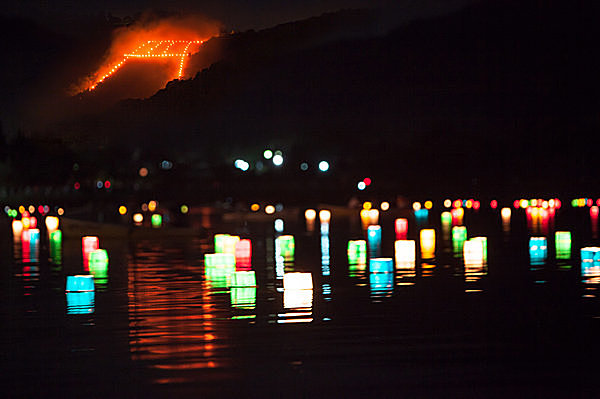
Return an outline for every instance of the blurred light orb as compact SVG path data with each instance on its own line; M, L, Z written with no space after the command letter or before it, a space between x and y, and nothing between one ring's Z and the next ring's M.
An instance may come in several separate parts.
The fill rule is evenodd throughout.
M137 213L133 215L133 221L138 224L143 222L143 215L141 213Z
M421 209L421 205L420 202L414 202L412 206L414 211L417 211Z
M275 207L272 205L267 205L265 208L265 213L268 214L273 214L275 211Z
M275 154L272 159L275 166L281 166L283 163L283 156L278 154Z
M366 186L368 186L372 183L372 179L368 177L367 177L363 179L363 183L364 182Z
M123 205L118 208L118 210L119 214L124 215L127 213L127 208Z
M142 211L146 212L147 210L148 212L148 205L147 203L143 203L141 206Z
M357 186L358 190L362 191L365 190L366 186L367 185L363 182L365 181L362 181L358 182Z
M433 205L432 201L429 200L424 203L424 207L429 210L430 209L432 209Z
M144 167L140 168L138 173L140 177L146 177L148 174L148 169Z
M51 208L47 205L44 205L43 209L43 213L45 214L49 213L50 209Z
M389 210L390 206L389 202L385 201L381 203L380 207L382 211L386 211Z
M303 171L307 171L309 167L308 163L304 162L303 161L300 165L300 169Z
M165 170L169 170L173 167L173 163L167 160L163 160L160 165L161 169Z
M370 210L372 207L372 203L369 201L365 201L363 204L363 209Z
M445 208L450 208L452 205L452 201L449 199L444 200L444 204L443 202Z
M323 172L325 172L329 170L329 163L326 161L320 161L318 166L320 171Z
M280 212L283 211L283 204L279 203L275 205L275 208L276 212Z
M31 205L28 208L29 213L31 214L35 213L35 206Z
M189 208L188 206L184 204L185 205L181 205L180 210L182 214L187 214L189 212Z
M241 159L237 159L234 163L234 165L236 168L241 170L245 172L246 171L248 170L250 166L249 163Z
M23 214L25 211L25 207L21 205L18 209L20 214Z
M276 219L274 222L274 228L276 232L281 233L284 231L284 221L281 219Z
M103 188L104 184L102 181L97 181L96 183L96 187L99 189Z
M253 203L250 207L251 211L255 212L259 210L260 209L260 205L257 203Z
M80 188L80 184L79 182L75 182L74 184L74 188L75 190L79 190Z
M65 212L63 208L58 208L57 212L59 216L65 215L64 214Z
M263 153L263 157L268 160L272 158L273 157L273 153L270 149L266 149Z
M150 200L152 201L149 201L147 208L150 212L154 212L157 208L158 204L158 202L154 200Z

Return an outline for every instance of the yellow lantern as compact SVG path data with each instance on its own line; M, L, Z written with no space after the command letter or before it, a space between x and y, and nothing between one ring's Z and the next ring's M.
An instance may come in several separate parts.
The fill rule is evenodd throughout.
M435 229L422 229L420 232L420 240L421 254L422 258L426 259L430 259L435 257Z
M408 263L415 262L416 256L416 244L414 240L395 240L395 257L396 265L404 264Z

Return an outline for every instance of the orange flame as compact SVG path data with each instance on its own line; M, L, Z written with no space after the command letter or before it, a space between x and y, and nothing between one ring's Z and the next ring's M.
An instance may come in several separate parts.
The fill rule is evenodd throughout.
M190 55L197 52L202 44L210 38L218 34L220 25L197 16L189 16L184 18L174 17L152 21L143 21L134 25L115 30L112 43L101 66L92 74L84 79L74 88L73 93L79 93L92 90L112 76L130 60L146 60L150 61L165 60L174 60L171 79L180 79L184 77L186 61Z

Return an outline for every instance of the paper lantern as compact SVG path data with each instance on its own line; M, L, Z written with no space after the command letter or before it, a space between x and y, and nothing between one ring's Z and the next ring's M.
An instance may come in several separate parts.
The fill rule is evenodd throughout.
M331 212L328 210L321 210L319 213L319 219L321 224L325 223L329 224L331 219Z
M571 256L571 245L572 241L571 236L571 231L555 231L555 237L556 259L569 259Z
M256 304L256 287L232 287L230 293L231 306L244 309L254 309Z
M232 274L231 287L256 287L256 277L254 271L236 271Z
M283 277L283 286L284 290L313 290L312 274L310 273L292 272L294 273L285 273Z
M361 225L362 225L363 230L366 230L368 227L370 223L370 216L369 209L362 209L360 212Z
M23 230L24 230L23 223L21 220L13 220L12 223L13 239L16 241L20 241Z
M424 259L430 259L435 257L435 229L422 229L420 232L420 237L421 257Z
M379 222L379 211L376 209L369 209L368 213L369 219L369 224L372 225L377 225Z
M479 236L477 237L473 237L472 240L476 241L480 241L482 242L483 252L483 261L486 262L487 262L487 237Z
M392 273L394 269L393 264L393 258L371 258L369 264L369 268L371 273Z
M347 250L349 264L362 264L366 263L367 245L365 240L349 240Z
M544 263L547 257L547 241L546 237L531 237L529 242L529 246L530 260L532 265L536 265Z
M237 244L240 240L240 236L233 236L229 235L223 238L222 246L222 249L223 253L231 254L235 255L236 248Z
M236 266L236 270L242 270L239 268L247 268L251 267L251 258L252 254L251 239L240 239L236 244L235 254Z
M30 216L29 219L29 227L30 229L34 229L37 228L37 218L32 216Z
M107 252L105 249L97 249L89 253L89 260L88 265L90 273L92 274L97 282L105 283L108 275L108 268L109 260Z
M283 235L276 238L275 242L276 256L280 256L284 258L285 261L291 261L294 259L295 249L295 241L293 235Z
M153 228L160 228L162 225L162 215L158 214L153 214L151 217L151 224Z
M95 294L94 291L90 291L86 292L66 292L67 308L67 314L89 314L94 312L94 298Z
M367 238L369 253L370 256L373 257L379 256L381 252L381 245L382 235L381 226L377 225L370 225L367 230Z
M66 285L66 292L71 292L94 291L94 280L92 275L74 275L70 276L67 276Z
M314 231L314 228L316 216L316 211L313 209L308 209L305 211L306 227L307 231L311 232Z
M395 260L397 265L406 263L415 262L416 258L416 244L414 240L395 240Z
M456 209L452 209L451 213L452 217L452 224L455 225L459 225L463 224L464 210L464 208L454 208Z
M452 229L452 238L453 250L455 254L463 254L463 248L464 244L467 239L467 230L465 226L454 226Z
M472 239L470 240L464 241L463 254L465 264L481 264L484 260L484 249L482 240L476 240Z
M235 255L227 253L210 253L204 255L205 266L212 267L235 267L236 262Z
M47 216L45 219L45 223L47 230L49 234L54 231L58 229L59 225L59 221L58 217L52 216Z
M396 239L399 240L404 240L407 238L408 226L408 220L404 218L399 218L395 220L395 227Z
M86 270L88 269L89 259L89 253L95 250L99 249L99 241L98 237L94 236L83 236L82 239L82 252L84 268Z
M223 253L224 251L224 244L226 237L227 237L231 236L228 234L215 234L214 237L214 247L215 253Z
M144 217L143 216L141 213L135 213L134 215L133 213L132 219L134 223L134 225L139 226L141 226L143 222Z
M28 230L30 227L30 218L28 217L22 217L21 219L23 230Z
M580 252L581 256L581 261L584 262L599 262L600 260L600 247L583 247L585 248L581 248Z
M441 221L442 225L451 225L452 223L452 216L451 212L445 211L441 213Z

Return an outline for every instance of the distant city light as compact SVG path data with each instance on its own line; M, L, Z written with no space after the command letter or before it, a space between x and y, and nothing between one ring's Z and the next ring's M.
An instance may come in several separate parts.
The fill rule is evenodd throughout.
M28 208L29 213L31 214L35 213L35 206L31 205Z
M274 223L274 228L276 232L281 233L284 231L284 221L281 219L276 219Z
M102 181L97 181L96 183L96 187L99 189L103 188L104 184Z
M300 166L300 169L303 171L307 171L309 167L308 163L304 162L302 162Z
M432 209L433 205L432 201L428 200L429 201L425 201L424 206L427 210Z
M270 149L266 149L263 153L263 157L268 160L269 158L270 160L273 156L273 152Z
M140 168L138 173L140 177L146 177L148 174L148 169L144 167Z
M273 214L275 211L275 207L272 205L267 205L265 208L265 213L268 214Z
M104 187L107 189L110 189L111 185L111 182L108 180L107 179L104 183Z
M320 171L323 172L325 172L329 170L329 163L326 161L320 161L318 166Z
M148 212L148 205L147 203L143 203L141 206L142 211L146 212L147 210Z
M358 190L362 190L361 191L365 189L366 187L366 183L365 185L364 181L359 181L361 182L358 182L357 186Z
M450 199L446 199L445 201L444 199L444 207L446 208L450 208L452 205L452 201Z
M421 205L420 202L414 202L412 206L413 208L413 210L417 211L421 209Z
M372 202L368 201L365 201L363 204L363 209L370 210L372 207Z
M363 180L363 181L366 186L369 186L372 182L371 178L367 177Z
M147 206L147 210L151 211L149 212L153 212L157 209L158 205L158 202L154 200L150 200Z
M243 171L247 171L248 170L250 166L249 163L241 159L237 159L234 163L235 167Z
M124 215L127 213L127 209L124 205L120 206L118 210L119 212L119 214Z
M169 170L173 167L173 163L167 160L163 160L160 165L161 169L165 170Z
M181 205L180 210L182 214L187 214L189 212L189 208L188 206L184 204L185 205Z
M381 203L380 207L382 211L385 211L389 210L390 206L389 202L387 202L385 201Z
M75 182L74 184L74 188L75 190L79 190L80 188L80 184L79 182Z
M257 203L255 203L250 206L251 211L255 212L259 210L260 209L260 205Z
M65 212L63 208L58 208L57 212L59 216L65 215L64 214Z
M281 166L283 163L283 156L279 154L277 154L273 156L272 160L274 165L277 166Z

